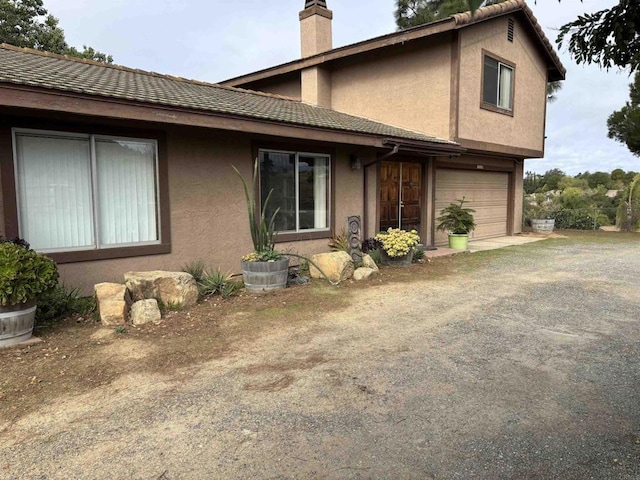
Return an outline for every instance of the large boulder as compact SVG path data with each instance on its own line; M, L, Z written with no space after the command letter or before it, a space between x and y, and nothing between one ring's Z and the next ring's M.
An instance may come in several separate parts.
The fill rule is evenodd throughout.
M138 301L148 299L155 299L167 306L182 307L190 307L196 305L198 298L198 289L196 281L189 273L183 272L150 271L148 272L127 272L125 275L125 283L128 290L130 291L133 301Z
M354 263L351 257L347 252L341 251L317 254L310 258L328 278L334 282L340 282L345 280L351 278L354 272ZM324 278L321 272L310 262L310 274L312 278Z
M130 316L132 324L137 326L149 323L159 324L161 321L161 313L156 299L147 299L146 300L136 301L131 307Z
M365 267L361 267L361 268L356 269L353 275L353 279L357 281L369 280L376 277L377 276L377 272L370 268Z
M101 321L104 326L115 326L124 325L127 320L127 288L125 285L112 283L102 283L94 285L94 288Z
M365 254L362 258L362 266L366 268L372 269L375 273L379 273L379 268L376 263L373 259L369 254Z

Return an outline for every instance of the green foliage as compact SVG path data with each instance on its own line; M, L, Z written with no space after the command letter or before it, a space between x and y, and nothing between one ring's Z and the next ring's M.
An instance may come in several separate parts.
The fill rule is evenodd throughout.
M616 224L621 231L630 232L636 231L638 227L638 222L640 222L640 173L634 179L624 193L623 200L618 207L616 218Z
M93 60L106 63L113 63L113 57L97 51L90 47L84 46L82 52L68 45L65 39L64 31L59 27L57 18L47 12L43 4L43 0L0 0L0 43L5 43L20 47L24 47L48 52Z
M268 220L267 217L267 211L269 202L273 192L273 188L268 194L260 210L258 200L255 195L258 190L259 173L259 159L255 160L251 189L250 191L247 182L235 166L231 166L241 180L243 186L249 220L249 226L255 253L259 255L273 255L279 260L280 256L274 249L276 233L275 228L275 219L281 208L276 209ZM248 259L245 256L244 261L266 261L264 260Z
M218 269L213 272L205 272L202 277L199 283L199 288L201 295L209 295L213 294L220 293L224 287L230 280L230 274L223 273Z
M501 3L506 0L396 0L395 20L399 30L403 30L409 28L442 19L446 18L454 14L469 11L474 11L481 6Z
M205 272L205 263L201 260L197 260L182 266L182 271L190 274L195 280L199 284L202 280L204 276Z
M421 249L416 249L415 251L414 249L412 261L414 263L418 262L423 259L425 255L425 251Z
M47 257L39 254L34 251L15 244L6 242L0 244L0 305L5 306L17 305L34 299L41 293L54 287L58 280L58 272L56 263Z
M127 333L127 331L126 327L122 326L117 326L114 330L116 334L123 334Z
M580 210L558 209L551 212L551 218L555 218L555 227L561 229L591 230L595 230L599 229L601 225L598 221L598 215L595 210L587 209Z
M386 231L378 233L375 238L381 242L383 251L390 257L404 257L411 253L414 248L420 243L420 238L416 230L407 231L397 228L388 228Z
M94 297L84 297L80 295L78 288L70 288L63 284L58 284L53 288L38 295L37 300L36 321L38 325L49 324L57 320L74 315L91 315L96 309L96 302Z
M382 259L380 250L370 250L368 253L372 259L376 264L377 265L381 265L382 263Z
M640 155L640 72L637 72L634 78L634 83L630 84L630 99L622 109L614 112L607 120L608 132L608 136L613 139L626 145L631 152L635 155ZM640 57L640 50L638 54Z
M636 0L619 0L618 5L590 14L583 14L573 21L561 27L556 42L560 48L568 36L568 50L577 63L596 63L602 68L608 69L613 66L621 68L629 68L632 73L640 66L640 3Z
M340 233L334 236L329 242L329 246L332 251L343 251L349 253L350 250L348 238L343 228Z
M454 234L467 234L475 229L475 222L472 214L475 213L475 209L465 208L464 209L465 197L457 200L458 204L452 203L441 211L441 215L436 219L438 223L437 230Z

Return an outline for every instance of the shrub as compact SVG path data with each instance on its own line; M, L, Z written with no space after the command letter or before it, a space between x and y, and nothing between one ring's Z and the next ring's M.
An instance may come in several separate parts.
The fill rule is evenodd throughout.
M382 242L376 238L369 238L364 241L362 245L362 249L363 253L367 253L371 254L372 252L380 250L382 247Z
M381 232L374 237L382 243L382 248L389 257L402 257L410 253L420 242L420 238L415 229L408 232L404 230L390 228L385 232Z
M199 285L200 296L219 294L224 298L228 298L241 287L238 283L231 281L231 275L226 273L222 273L219 269L214 272L205 272L201 281L198 285Z
M95 297L84 297L80 295L78 288L70 288L63 284L60 284L49 290L40 294L37 299L36 322L40 325L45 324L49 324L57 320L73 315L91 315L96 309Z
M475 222L472 214L476 212L474 209L462 207L466 202L465 197L461 198L463 199L455 200L459 203L451 203L441 211L441 215L436 220L438 223L437 230L450 233L451 234L467 234L475 229Z
M195 279L197 283L200 283L204 276L205 272L205 266L203 260L197 260L187 264L182 267L182 271L190 274Z
M595 215L594 210L578 210L561 209L551 212L551 218L555 219L555 227L561 229L566 229L589 230L599 229L601 225Z
M58 273L57 266L54 261L43 255L12 242L0 243L0 305L4 306L21 304L36 298L39 294L56 286L58 279Z
M346 234L343 228L340 233L334 236L329 242L329 246L332 251L343 251L349 253L350 249L349 246L349 242Z

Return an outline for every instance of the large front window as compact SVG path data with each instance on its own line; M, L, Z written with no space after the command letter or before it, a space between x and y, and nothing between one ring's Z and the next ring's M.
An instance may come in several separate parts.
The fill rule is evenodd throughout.
M260 161L260 192L262 204L267 201L267 196L272 192L267 205L267 214L268 218L279 208L276 220L276 230L283 233L290 232L297 232L329 229L329 213L330 159L329 155L306 153L261 150L259 155Z
M48 252L98 249L128 246L159 244L157 152L156 140L151 140L52 132L16 130L14 134L15 142L18 211L20 233L36 250Z
M484 59L483 82L483 103L510 111L513 109L513 90L514 68L489 56L485 55Z

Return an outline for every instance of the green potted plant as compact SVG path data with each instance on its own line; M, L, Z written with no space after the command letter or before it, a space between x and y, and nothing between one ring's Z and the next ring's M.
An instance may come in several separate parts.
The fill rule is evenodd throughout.
M36 308L36 299L38 295L56 286L58 279L58 270L54 261L30 249L28 244L21 240L7 241L0 239L0 347L5 347L19 343L29 339L33 331Z
M382 263L387 265L398 266L407 266L411 265L413 257L413 253L416 247L420 242L420 238L416 230L407 231L397 228L389 228L387 231L381 232L375 236L375 240L379 241L381 245L380 251Z
M460 250L467 250L468 244L469 233L475 229L475 222L472 214L475 213L475 209L467 208L463 206L466 201L464 196L462 199L457 200L442 210L440 215L437 219L437 230L447 232L449 237L449 248Z
M264 293L286 287L287 282L289 265L289 258L275 250L275 220L280 208L276 209L271 216L267 219L267 209L273 190L270 191L260 209L256 196L258 184L258 172L259 164L257 159L254 165L252 184L250 190L247 182L236 167L232 167L241 180L243 185L249 220L249 224L254 250L242 257L242 273L246 289L252 293Z

